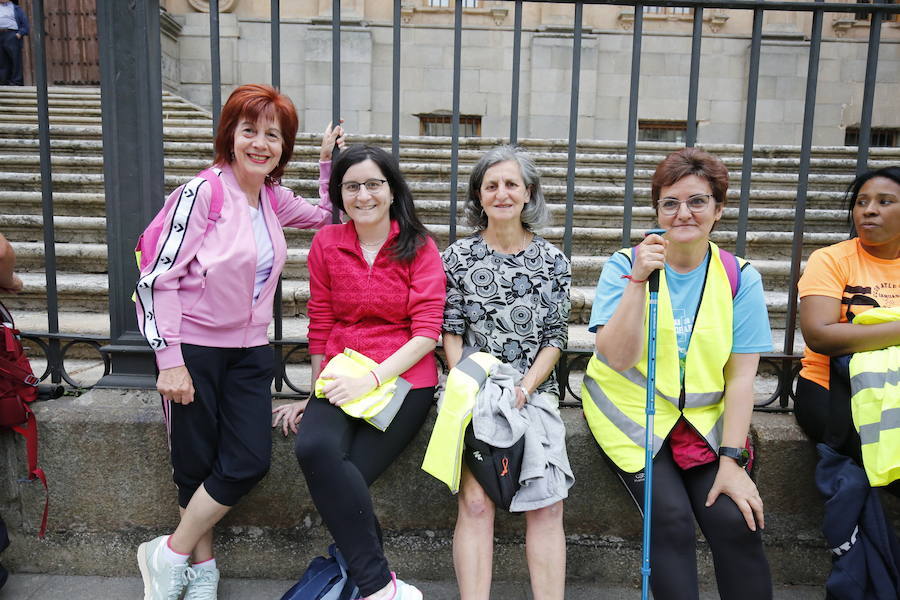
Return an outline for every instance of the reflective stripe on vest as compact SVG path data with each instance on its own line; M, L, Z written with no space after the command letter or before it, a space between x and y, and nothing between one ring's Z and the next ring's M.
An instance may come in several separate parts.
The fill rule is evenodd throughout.
M454 494L458 492L464 445L464 434L472 418L472 413L478 393L486 381L493 366L501 362L488 353L478 352L470 355L458 363L448 374L439 411L426 451L422 469L446 484Z
M884 486L900 478L900 346L891 346L880 350L855 353L850 362L851 408L854 424L860 436L863 465L871 486ZM900 320L900 307L871 309L854 318L854 324L873 324Z
M656 416L654 420L654 455L661 445L682 415L704 438L713 451L717 451L722 438L725 388L724 367L731 355L732 339L733 301L730 282L716 246L710 241L708 268L685 362L684 384L682 389L677 343L673 313L664 271L660 271L660 279L657 347ZM600 353L592 357L588 365L582 388L583 407L592 433L607 455L625 472L637 472L644 467L644 449L647 349L645 344L640 361L633 367L623 372L614 371ZM645 313L644 330L645 339L649 324Z

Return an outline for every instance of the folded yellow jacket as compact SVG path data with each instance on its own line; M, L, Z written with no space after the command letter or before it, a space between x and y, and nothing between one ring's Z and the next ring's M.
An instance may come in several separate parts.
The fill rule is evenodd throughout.
M422 465L422 469L447 485L453 494L458 493L464 446L464 434L471 420L478 392L487 380L491 367L501 362L487 353L477 352L460 361L449 373L446 382L443 397Z
M388 380L367 394L343 404L339 407L351 417L360 418L382 431L386 430L399 410L405 397L411 388L411 384L400 376ZM361 377L369 374L371 370L378 366L376 362L362 354L346 347L344 352L333 357L320 374L315 384L315 394L319 397L324 397L323 389L329 379L340 377Z
M871 486L885 486L900 478L900 346L891 346L878 350L855 353L850 361L851 393L851 409L855 427L860 436L863 464ZM900 320L900 308L874 308L860 314L854 319L853 324L876 324Z

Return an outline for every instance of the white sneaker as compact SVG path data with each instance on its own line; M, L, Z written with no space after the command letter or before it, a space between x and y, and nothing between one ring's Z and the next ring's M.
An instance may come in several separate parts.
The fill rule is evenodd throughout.
M183 600L217 600L217 588L220 577L219 570L215 567L193 567L196 577L192 580L189 583Z
M143 543L138 547L137 558L144 585L144 600L178 600L190 581L196 577L196 573L188 564L178 565L172 565L163 555L163 549L168 540L169 536L160 536L148 542Z
M394 594L391 600L422 600L423 596L420 590L418 590L415 586L408 584L397 578L395 573L391 572L392 579L394 584Z

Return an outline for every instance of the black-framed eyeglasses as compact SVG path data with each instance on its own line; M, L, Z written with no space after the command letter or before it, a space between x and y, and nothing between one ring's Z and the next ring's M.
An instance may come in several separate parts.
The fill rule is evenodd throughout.
M671 216L677 214L680 209L681 204L686 204L689 210L693 213L699 213L706 209L712 198L712 194L694 194L684 201L669 197L661 199L658 203L659 213Z
M363 186L370 194L374 194L380 191L387 182L385 179L377 179L373 178L363 182L358 182L350 181L341 183L340 185L343 192L350 195L357 195Z

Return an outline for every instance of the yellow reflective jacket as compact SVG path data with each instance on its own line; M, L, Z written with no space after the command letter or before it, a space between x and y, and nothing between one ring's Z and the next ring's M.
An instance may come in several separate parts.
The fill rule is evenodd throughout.
M707 274L685 361L684 382L682 386L673 312L664 270L660 272L658 303L656 379L656 413L654 423L653 451L654 457L682 415L705 440L713 452L717 452L722 437L725 385L724 368L731 355L732 339L733 301L731 286L717 246L710 241L710 257ZM621 373L609 366L605 358L597 352L590 360L582 384L582 404L591 431L603 450L619 468L631 474L643 469L645 460L645 416L648 350L645 342L642 356L635 366ZM644 335L646 339L650 319L645 312ZM747 262L742 259L738 259L740 268ZM630 253L630 248L619 252Z
M864 469L872 486L885 486L900 478L900 346L891 346L880 350L855 353L850 361L851 409L854 425L860 437ZM873 308L856 316L853 324L874 324L900 320L900 308Z
M486 381L492 366L501 362L488 353L478 352L470 355L461 361L449 372L446 382L441 406L433 429L422 465L422 469L446 484L454 495L458 492L464 447L464 434L470 422L478 393Z
M342 404L340 408L351 417L360 418L382 431L386 430L402 405L404 399L412 386L409 382L398 376L386 381L364 396ZM369 374L371 370L378 366L376 362L362 354L346 347L344 352L333 357L320 374L315 384L315 392L318 397L324 397L324 387L327 383L326 379L344 376L361 377Z

